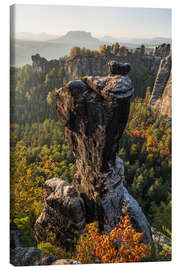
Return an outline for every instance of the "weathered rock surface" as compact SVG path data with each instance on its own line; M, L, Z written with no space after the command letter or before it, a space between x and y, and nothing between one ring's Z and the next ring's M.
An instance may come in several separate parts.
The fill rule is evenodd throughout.
M11 249L10 252L10 263L15 266L31 266L46 265L50 265L55 261L58 259L54 256L46 254L42 252L38 249L34 247L22 248L24 247L18 247L14 249Z
M111 167L112 173L107 177L106 182L106 192L102 196L101 201L104 215L103 220L104 232L110 232L120 220L119 217L123 215L130 215L131 219L136 230L144 234L144 239L146 242L150 242L152 238L151 237L151 233L149 225L146 218L136 200L129 194L127 190L123 185L122 177L124 176L124 170L123 161L116 155L116 161L114 167Z
M14 222L11 222L10 225L10 248L14 248L19 247L21 246L21 242L24 236L23 233L22 233Z
M171 115L171 97L172 87L171 64L171 56L164 57L161 61L153 89L151 98L149 102L149 106L151 107L151 106L157 109L162 115L167 115L170 119Z
M114 101L118 99L123 99L129 97L131 97L134 92L134 89L131 81L129 77L127 76L122 78L122 76L120 75L112 75L110 76L103 77L97 76L86 76L82 78L82 82L83 80L91 89L95 91L99 94L104 97L104 99L111 101L112 100Z
M134 55L144 55L145 53L145 46L143 45L140 46L142 47L136 48L134 53L136 54Z
M156 47L155 48L153 54L156 56L163 57L163 58L168 56L170 53L170 44L169 44L164 43Z
M109 65L110 73L113 75L123 75L123 76L129 73L130 69L130 65L127 63L123 64L116 61L111 61L107 64Z
M85 226L85 208L83 198L79 197L75 188L63 180L59 178L53 178L45 182L44 191L44 195L45 199L43 211L37 220L34 228L35 230L35 235L37 242L47 242L49 241L58 246L63 246L70 247L73 241L75 236L79 235L83 230ZM53 233L56 232L55 237L50 239L50 232Z
M152 227L151 229L152 233L152 237L155 244L162 246L171 246L172 242L171 239L162 233L158 231L154 228Z
M66 265L77 264L81 264L81 262L71 259L61 259L59 260L58 260L52 263L52 265Z
M111 172L110 165L114 166L119 145L119 140L124 130L128 118L130 102L130 97L134 91L131 80L128 76L118 76L96 77L83 77L81 81L77 81L71 82L57 92L57 110L60 120L65 126L65 135L69 145L75 156L76 160L77 172L75 176L73 184L82 195L86 197L87 196L93 203L99 201L99 195L103 193L103 187L107 177ZM94 216L99 216L97 212L99 208L94 206Z
M172 72L169 77L169 79L167 83L164 91L162 97L160 109L160 114L168 118L171 118L172 116Z
M123 185L123 181L124 169L123 162L117 155L119 147L119 141L123 133L128 119L130 103L130 98L134 91L133 85L131 80L127 73L129 68L127 64L117 63L110 63L111 68L111 75L103 77L95 76L84 76L81 80L70 82L65 86L57 91L56 96L57 111L60 120L65 127L65 136L70 148L75 155L77 171L75 175L71 186L60 179L52 179L46 182L45 187L45 203L43 212L36 222L35 229L36 238L38 242L43 241L48 235L48 224L55 224L55 231L57 243L65 245L68 239L71 244L75 233L74 228L81 233L86 223L98 220L100 230L107 233L113 229L115 225L119 220L120 216L128 214L132 217L133 223L136 229L144 233L144 239L149 243L152 239L149 224L140 207L138 204ZM62 185L73 191L67 194L62 187ZM120 73L127 74L122 76Z
M68 81L80 79L82 76L104 76L108 75L109 71L109 64L108 66L109 61L113 61L125 63L129 63L131 65L131 69L130 73L132 78L136 78L140 74L142 73L145 68L153 72L157 73L158 68L160 63L161 57L152 55L144 55L140 47L141 52L132 54L130 53L124 56L116 56L114 55L105 57L100 55L96 56L83 56L81 55L66 59L54 60L49 61L39 55L32 56L32 62L33 60L32 66L35 71L40 72L47 73L51 68L55 68L60 67L64 74L64 78Z
M59 66L59 61L57 60L50 60L49 62L46 58L42 57L38 54L34 55L32 55L31 58L33 63L32 64L33 69L37 72L41 72L45 73L49 72L49 70L55 67L55 68Z
M151 71L156 73L158 69L161 58L159 57L153 56L139 55L133 54L129 54L126 56L112 56L108 57L100 56L91 57L85 56L76 56L72 58L65 61L61 61L60 66L63 67L65 76L67 80L68 81L72 80L76 80L82 77L83 76L107 76L109 73L109 64L108 66L109 61L115 61L124 63L128 63L131 65L131 69L130 73L132 78L135 78L146 68Z

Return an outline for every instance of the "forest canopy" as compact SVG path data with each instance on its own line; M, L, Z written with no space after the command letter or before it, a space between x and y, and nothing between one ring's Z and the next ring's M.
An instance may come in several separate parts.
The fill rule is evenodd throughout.
M46 180L55 177L59 177L71 183L76 170L75 159L64 139L64 128L57 118L55 102L55 90L63 86L64 80L64 70L61 68L53 68L47 73L35 72L30 65L26 65L21 68L11 68L11 118L10 133L11 139L10 143L11 157L10 163L11 167L11 221L14 221L24 233L24 246L36 245L33 234L33 227L36 220L42 211L43 197L43 187ZM154 80L154 74L145 68L134 82L137 89L137 95L132 101L128 123L120 142L119 151L119 155L123 159L125 167L125 172L124 183L130 193L140 204L152 227L166 234L167 230L171 231L171 125L161 117L155 109L150 110L147 105L152 91L152 87ZM124 52L125 48L120 48L115 43L114 50ZM101 53L108 48L101 48ZM77 49L70 53L77 53ZM90 53L85 50L84 53Z

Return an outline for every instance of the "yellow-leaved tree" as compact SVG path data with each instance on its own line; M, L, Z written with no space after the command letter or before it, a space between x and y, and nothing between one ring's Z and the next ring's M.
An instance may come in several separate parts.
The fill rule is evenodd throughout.
M121 217L120 216L121 220L112 231L108 234L101 234L98 229L98 223L96 222L87 225L85 233L81 235L78 241L76 248L76 258L82 263L88 264L91 263L110 263L133 262L139 262L147 255L149 251L149 247L141 241L143 237L143 234L135 231L131 224L129 216Z

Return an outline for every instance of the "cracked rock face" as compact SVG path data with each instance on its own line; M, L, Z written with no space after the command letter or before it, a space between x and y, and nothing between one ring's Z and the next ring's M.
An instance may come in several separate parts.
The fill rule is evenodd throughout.
M122 176L124 176L124 167L123 162L120 157L116 156L116 161L114 167L110 169L112 169L112 173L107 177L106 182L106 189L107 187L106 193L103 194L101 201L104 215L103 222L104 232L110 232L120 220L119 216L129 215L134 226L136 230L144 234L144 239L146 242L150 242L152 238L150 229L149 224L142 210L135 199L129 194L127 190L123 185Z
M152 240L148 222L137 202L132 197L123 185L122 179L124 174L124 169L123 162L118 156L119 142L125 128L128 119L130 104L130 98L134 91L132 83L127 73L130 68L128 64L112 63L108 64L111 68L111 75L105 77L91 76L82 77L82 80L70 82L65 86L57 91L56 96L56 106L59 119L65 127L65 135L68 145L75 155L77 171L73 178L72 186L68 188L74 192L68 194L59 187L59 179L46 181L45 189L50 186L51 191L45 200L45 206L43 212L36 223L36 238L40 241L43 223L54 222L60 227L56 232L56 236L61 230L61 234L57 237L61 243L66 240L68 236L66 228L69 221L73 221L71 214L74 210L77 221L76 224L80 224L78 229L80 234L86 223L98 220L100 230L107 233L112 230L118 221L120 216L128 214L132 217L133 223L137 230L144 233L144 238L148 243ZM67 203L74 195L75 194L77 208L74 207L69 213L69 204ZM68 228L68 232L72 236L72 231ZM53 180L56 183L54 188ZM59 216L61 217L57 223Z
M172 63L171 56L169 55L161 60L159 68L153 89L151 98L149 102L149 106L155 108L159 111L161 115L167 116L167 118L171 118L171 107L172 87L172 76L171 67Z
M58 91L56 96L57 104L57 110L60 120L65 126L65 135L68 143L75 156L76 160L77 172L74 178L73 184L79 192L86 202L87 208L90 216L98 217L102 215L99 211L100 198L104 191L104 187L106 184L106 179L115 163L117 152L119 148L119 141L125 128L128 118L130 103L130 97L134 91L131 80L128 76L114 75L103 77L83 77L81 81L74 81L69 83Z
M82 198L78 196L77 192L74 187L69 184L65 181L59 178L52 178L54 179L46 180L44 188L45 200L44 207L43 211L37 220L34 228L35 232L35 236L38 243L43 242L49 242L49 241L58 246L64 246L69 248L76 235L80 233L84 229L85 225L85 209L84 202ZM53 234L55 233L55 237L49 238L50 232Z
M131 97L134 92L134 87L133 89L132 83L129 77L127 76L116 75L112 75L104 77L96 76L86 76L81 79L92 89L105 98L107 101L118 102L119 99L123 99L126 98Z

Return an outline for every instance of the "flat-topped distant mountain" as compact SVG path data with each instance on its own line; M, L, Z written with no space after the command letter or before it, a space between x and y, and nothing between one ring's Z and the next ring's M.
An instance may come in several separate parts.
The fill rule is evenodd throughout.
M57 43L75 44L79 45L86 44L93 44L98 45L102 42L96 38L92 37L91 33L90 32L82 31L69 31L67 34L60 37L54 40L51 41Z
M66 55L69 55L71 48L75 46L84 47L93 50L98 50L100 45L104 43L96 38L92 37L91 32L79 31L71 31L67 33L67 34L54 39L52 39L52 36L47 35L44 33L39 34L31 35L31 33L27 33L24 35L16 35L16 39L11 39L11 65L16 66L20 66L26 64L30 64L32 63L31 59L31 55L38 53L48 59L48 60L53 59L57 59ZM17 37L25 37L20 39L17 39ZM46 41L41 39L45 39L46 37Z

